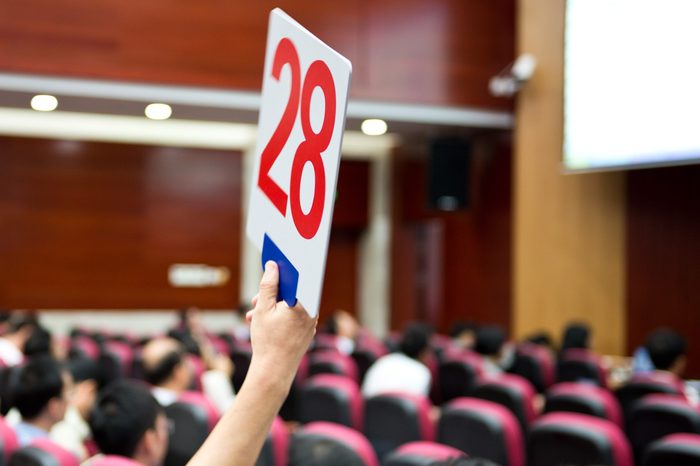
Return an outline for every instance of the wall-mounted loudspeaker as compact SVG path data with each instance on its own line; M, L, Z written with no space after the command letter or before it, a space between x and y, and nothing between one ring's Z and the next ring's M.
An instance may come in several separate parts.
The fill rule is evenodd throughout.
M446 211L452 211L469 207L470 201L470 176L472 156L472 145L467 139L454 137L441 137L433 140L430 145L428 169L428 204L430 208Z

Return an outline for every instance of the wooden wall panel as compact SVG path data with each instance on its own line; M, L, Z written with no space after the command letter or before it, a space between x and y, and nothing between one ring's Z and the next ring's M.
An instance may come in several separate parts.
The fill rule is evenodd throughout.
M700 264L700 165L690 166L629 171L627 185L627 308L627 329L629 337L627 348L630 353L639 345L643 344L648 334L657 327L666 326L674 328L687 338L689 345L687 377L700 378Z
M624 244L625 206L624 173L566 175L561 172L564 2L552 2L548 0L519 0L518 51L533 53L537 58L537 71L518 96L516 114L514 157L515 236L514 241L514 299L513 320L514 332L518 337L543 328L558 337L564 325L575 318L588 321L594 329L595 349L604 353L621 354L625 351L625 248Z
M232 152L64 141L0 138L0 237L0 308L92 309L169 308L195 305L205 308L235 308L238 303L239 271L241 154ZM195 289L170 287L167 277L168 269L172 263L193 263L229 267L230 279L224 287Z
M427 320L442 332L448 331L451 325L460 320L465 320L502 325L507 330L510 326L511 290L511 151L509 139L495 135L476 138L476 147L472 159L472 174L469 180L464 180L465 188L470 191L471 205L468 209L454 212L438 212L427 208L427 157L397 156L394 165L394 194L392 202L395 210L392 226L392 328L399 329L412 320Z
M235 2L224 0L153 0L133 3L114 0L57 2L49 0L4 0L0 24L0 70L7 71L255 90L260 90L268 12L279 5L302 24L353 62L354 72L351 94L357 98L511 109L510 100L490 98L487 87L488 79L512 60L514 43L514 0L438 0L427 2L419 0L348 0L341 2L321 2L310 0Z

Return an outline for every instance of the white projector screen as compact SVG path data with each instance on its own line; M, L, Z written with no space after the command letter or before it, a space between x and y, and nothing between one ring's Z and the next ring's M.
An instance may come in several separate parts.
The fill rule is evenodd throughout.
M700 163L700 25L700 0L567 0L565 36L564 95L564 168L571 171L582 171L693 163Z

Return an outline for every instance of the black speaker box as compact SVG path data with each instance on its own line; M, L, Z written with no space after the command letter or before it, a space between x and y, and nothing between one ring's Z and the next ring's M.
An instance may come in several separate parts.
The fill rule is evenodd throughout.
M453 137L436 138L431 142L430 147L428 170L428 207L444 211L451 211L468 208L470 204L470 188L469 184L472 158L472 145L467 139Z

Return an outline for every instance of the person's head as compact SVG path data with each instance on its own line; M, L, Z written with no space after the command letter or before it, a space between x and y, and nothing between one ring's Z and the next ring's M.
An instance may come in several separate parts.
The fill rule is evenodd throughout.
M163 409L145 386L137 382L121 380L108 385L99 395L96 404L89 417L89 423L93 438L102 453L130 458L146 466L160 466L166 456L169 438L168 422Z
M476 335L478 327L475 323L460 321L453 325L450 331L450 336L457 345L462 348L472 349L475 345L476 341Z
M348 447L333 440L321 438L313 438L297 437L291 445L289 456L288 466L324 466L328 465L339 466L363 466L364 462L358 455L351 451Z
M411 358L418 360L422 360L426 357L430 350L429 342L430 342L431 333L430 329L427 325L419 323L414 323L407 326L402 335L399 345L399 350L404 354Z
M202 323L201 314L199 308L192 306L180 310L179 314L180 326L184 328L188 329L192 331L199 331L202 327Z
M682 377L685 368L687 345L686 341L680 334L670 329L662 328L656 330L649 335L645 346L650 358L656 369L668 371Z
M65 370L59 362L47 355L39 355L32 358L20 369L19 378L13 394L13 404L18 410L26 422L39 424L47 430L54 424L63 419L72 387L72 379L69 372Z
M94 405L98 391L98 384L100 380L100 369L98 363L91 359L86 357L80 357L69 360L67 365L73 379L74 389L69 402L80 414L86 420Z
M178 391L186 390L190 386L192 378L192 372L184 356L184 351L182 345L177 340L170 338L157 338L150 341L143 347L142 354L144 376L147 382L155 386L166 387Z
M31 334L25 343L24 351L25 357L31 357L42 354L47 355L51 355L52 351L52 337L50 332L45 327L38 325L33 330Z
M485 356L497 358L501 356L501 352L506 341L506 336L504 331L501 327L493 325L481 326L477 331L475 348L476 352Z
M564 351L568 349L589 349L591 346L591 330L587 324L579 322L574 322L566 326L562 339L561 350Z
M359 325L355 318L348 312L344 310L336 310L326 321L326 331L329 333L334 335L351 339L355 339L359 330Z
M24 312L13 312L7 322L6 332L3 336L17 346L20 351L24 352L26 343L31 336L38 324L35 316L30 315Z
M543 330L532 333L526 337L524 341L530 343L537 345L542 346L549 349L554 350L554 344L551 337L549 333Z

